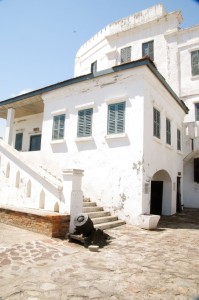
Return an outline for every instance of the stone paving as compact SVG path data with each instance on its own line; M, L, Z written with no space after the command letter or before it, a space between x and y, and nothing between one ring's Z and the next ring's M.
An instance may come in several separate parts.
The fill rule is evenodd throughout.
M193 299L199 295L199 210L187 210L176 216L161 218L157 231L146 231L134 226L126 225L107 231L113 238L110 244L97 252L91 252L80 245L63 240L49 238L45 236L0 223L0 300L7 300L30 300L43 299L54 300L109 299L113 300L160 299L175 300Z

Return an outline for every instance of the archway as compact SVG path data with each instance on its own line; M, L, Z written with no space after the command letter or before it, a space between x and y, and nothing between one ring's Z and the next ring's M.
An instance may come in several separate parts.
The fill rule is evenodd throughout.
M151 188L150 209L150 213L153 214L163 215L167 215L171 214L172 200L172 183L171 178L167 171L163 170L160 170L153 175L151 182Z

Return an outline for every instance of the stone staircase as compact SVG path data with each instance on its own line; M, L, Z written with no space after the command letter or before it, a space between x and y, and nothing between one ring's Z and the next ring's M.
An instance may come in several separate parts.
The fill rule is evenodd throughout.
M103 207L101 207L97 206L96 202L89 201L91 200L87 198L83 200L83 213L87 213L93 222L96 229L98 228L103 230L112 228L126 224L125 221L119 220L118 221L118 217L112 216L111 216L110 212L106 211L104 211Z

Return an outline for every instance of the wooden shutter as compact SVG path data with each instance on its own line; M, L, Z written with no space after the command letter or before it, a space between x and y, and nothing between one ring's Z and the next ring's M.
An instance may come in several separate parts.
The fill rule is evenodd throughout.
M142 57L147 56L149 56L153 61L154 59L154 41L150 41L150 42L143 43L142 46Z
M154 60L154 50L153 41L149 42L148 50L148 54L151 59Z
M126 63L131 61L131 46L121 49L121 63Z
M195 75L199 75L199 50L197 51L193 51L191 54L192 71L192 75L195 76Z
M22 149L23 134L24 133L18 133L16 134L15 143L15 149L19 151L23 150Z
M91 136L92 134L92 121L93 109L86 109L78 112L78 127L77 136L80 137Z
M125 129L125 102L123 102L121 103L113 104L109 105L108 110L108 134L112 134L123 133Z
M195 182L199 183L199 158L195 158L194 161L194 182Z
M199 121L199 103L195 103L195 115L196 121Z

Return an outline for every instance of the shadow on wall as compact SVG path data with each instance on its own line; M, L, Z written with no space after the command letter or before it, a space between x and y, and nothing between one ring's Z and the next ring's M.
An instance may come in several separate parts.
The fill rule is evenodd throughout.
M126 135L127 136L123 136L120 138L121 137L113 138L107 138L106 141L109 147L112 148L122 147L129 146L130 144L130 142L128 136Z
M52 152L55 153L63 153L68 152L68 149L65 141L62 143L53 143L51 144Z

